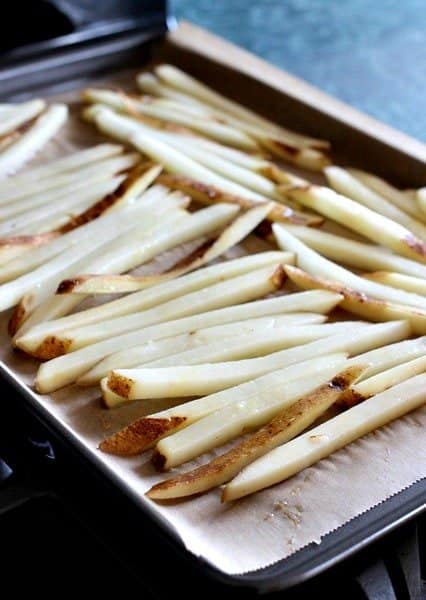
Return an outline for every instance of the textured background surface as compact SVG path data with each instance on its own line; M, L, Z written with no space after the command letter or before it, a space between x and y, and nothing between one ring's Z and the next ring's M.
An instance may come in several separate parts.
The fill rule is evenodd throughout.
M189 20L223 36L369 114L426 142L426 0L257 0L173 0L172 5L177 17Z

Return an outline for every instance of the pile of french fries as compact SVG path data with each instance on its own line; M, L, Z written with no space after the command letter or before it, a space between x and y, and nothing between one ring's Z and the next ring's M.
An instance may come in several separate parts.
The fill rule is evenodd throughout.
M103 143L5 179L0 193L0 309L13 309L9 323L13 346L42 361L34 383L39 393L50 393L69 385L99 386L106 411L138 400L143 416L101 441L100 450L127 457L152 449L152 464L162 471L176 469L174 476L151 487L147 496L158 501L200 493L225 484L221 497L225 502L251 494L285 479L362 436L424 404L426 394L426 190L400 190L370 173L331 165L328 142L289 131L225 97L170 64L137 76L140 95L105 89L85 89L83 118L116 143ZM6 134L45 108L38 100L15 109L0 106L0 134ZM145 401L170 398L170 408L146 416ZM0 153L0 173L9 172L1 158L20 141L13 141ZM15 166L23 162L34 136L16 156ZM323 186L310 182L312 171L325 176ZM152 267L150 272L135 271L144 264ZM223 446L223 452L212 457L211 450ZM39 121L21 139L38 127L48 129Z

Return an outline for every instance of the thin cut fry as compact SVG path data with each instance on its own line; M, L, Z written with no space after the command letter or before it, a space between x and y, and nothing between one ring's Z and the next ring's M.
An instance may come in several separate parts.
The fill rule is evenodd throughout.
M289 198L302 204L361 234L375 242L390 248L399 254L420 262L426 262L426 242L419 239L410 231L398 223L360 204L325 187L311 185L304 188L300 187L292 190L284 190Z
M338 373L328 382L321 385L300 398L273 418L269 423L224 454L193 470L153 486L147 493L150 498L157 499L164 499L188 496L205 491L227 482L234 477L246 466L269 451L295 437L309 426L340 398L342 394L359 376L362 372L362 367L352 366Z
M28 102L16 105L13 111L8 112L6 116L0 121L0 136L3 136L13 132L13 131L32 119L34 118L45 109L46 105L45 101L40 99L36 99Z
M67 106L60 104L49 106L46 112L39 117L29 130L23 134L13 143L4 150L0 156L0 178L2 179L17 170L26 162L54 136L67 119L68 111Z
M426 373L411 378L329 420L295 439L273 450L244 469L224 490L223 501L230 501L255 492L286 479L359 438L424 404L426 400Z
M370 209L398 223L411 232L421 240L426 240L426 226L418 220L409 215L390 202L385 198L372 190L341 167L331 166L324 169L325 174L331 186L338 192L360 203Z
M423 279L391 272L381 271L372 273L364 274L364 278L410 292L426 296L426 279Z
M389 302L401 304L405 304L426 310L426 298L419 295L401 290L397 290L365 279L352 273L344 268L323 257L313 250L309 248L280 225L274 223L273 230L279 246L284 249L294 252L297 256L297 265L314 276L323 277L330 280L334 280L344 286L352 288L359 293L368 295L375 298Z
M305 290L324 289L342 294L343 299L339 306L349 312L372 321L380 322L391 321L398 319L404 319L409 323L413 333L421 335L426 334L426 311L421 309L381 300L371 297L364 293L336 281L320 277L316 277L307 273L300 269L286 267L286 272L290 279L299 287Z

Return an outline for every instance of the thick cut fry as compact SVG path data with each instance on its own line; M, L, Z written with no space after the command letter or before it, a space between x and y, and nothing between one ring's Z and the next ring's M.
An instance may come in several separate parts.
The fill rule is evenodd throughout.
M242 335L236 339L224 341L220 340L178 353L174 353L143 365L149 368L166 367L177 365L182 366L186 365L209 364L226 361L231 361L257 357L284 349L302 345L317 339L337 334L344 328L359 325L356 323L333 323L331 324L305 327L301 326L295 327L288 327L260 334L258 332ZM106 377L101 384L105 404L110 407L114 406L128 400L110 392Z
M365 294L383 301L409 305L426 311L426 298L419 295L400 290L396 290L387 286L376 283L365 279L352 273L344 268L323 257L313 250L308 247L284 228L277 224L273 224L273 231L278 244L282 248L294 252L297 256L297 265L314 276L323 277L338 282L343 285L355 289L358 293Z
M313 186L301 187L290 190L284 190L288 197L351 229L380 244L393 250L397 253L420 262L426 263L426 243L420 239L413 233L398 223L360 204L325 187Z
M280 289L286 279L282 275L284 271L280 262L274 264L204 288L179 297L141 312L103 321L101 328L96 324L66 331L59 337L71 352L72 351L103 340L157 323L168 321L250 300L267 294Z
M381 271L365 274L363 277L367 279L410 292L426 296L426 279L423 279L391 272Z
M229 145L248 150L255 150L257 146L256 142L249 136L239 130L219 122L206 119L204 116L182 112L178 112L175 107L164 106L154 102L144 102L138 101L119 93L103 90L88 89L83 92L83 99L95 103L99 102L110 106L116 109L125 111L135 115L141 114L141 115L187 127L206 136Z
M82 349L65 356L61 356L41 366L38 375L40 389L47 390L52 390L72 382L85 373L101 360L112 353L136 346L148 341L160 339L188 332L202 328L234 322L239 320L289 312L296 310L311 310L315 309L320 312L328 312L340 301L341 296L333 294L323 295L292 294L284 297L275 298L234 306L159 324L106 340ZM68 348L63 348L61 354L65 353ZM45 346L50 341L47 337ZM52 342L56 341L53 335Z
M272 371L325 353L344 352L356 354L405 337L410 333L408 323L398 322L367 326L363 324L352 326L350 333L341 333L292 348L279 351L264 357L221 363L157 368L119 369L111 371L108 377L108 388L117 394L129 399L138 399L180 397L198 395L205 395L234 386Z
M270 422L255 433L224 454L189 472L160 483L152 487L147 494L151 499L163 499L183 497L206 491L228 481L237 475L243 468L269 451L295 437L309 426L340 398L342 394L359 376L362 372L362 367L352 366L335 375L330 381L321 385L296 401L273 418Z
M304 146L321 149L329 149L329 143L325 141L305 136L295 132L287 130L281 126L274 123L245 107L225 97L220 94L176 67L171 65L164 64L156 67L155 72L161 81L198 100L209 105L222 110L222 111L248 123L258 126L269 132L284 134L290 137L294 143L299 143L302 147Z
M409 215L390 202L385 198L369 188L342 168L334 166L329 166L324 171L326 176L331 186L338 192L365 206L371 210L384 216L401 225L421 240L426 240L426 226L418 220Z
M214 185L202 183L198 180L187 176L172 174L163 174L158 177L158 182L173 189L181 191L191 196L199 203L209 205L221 202L225 202L237 205L244 209L249 209L256 205L256 202L251 199L229 193L223 188ZM273 202L267 217L269 221L291 223L302 225L320 225L323 221L322 217L317 217L313 215L305 215L281 204Z
M372 321L383 322L398 319L404 319L409 323L413 333L422 335L426 334L426 311L406 305L402 305L376 299L338 282L321 277L316 277L296 268L286 268L286 272L290 279L299 287L306 290L321 289L325 289L342 294L343 299L339 306L349 312Z
M148 309L179 296L198 290L205 286L211 285L221 278L225 280L265 266L280 262L293 262L293 257L290 253L266 252L251 256L245 257L209 267L170 282L165 282L149 290L144 290L108 303L65 317L41 324L25 334L25 338L19 339L19 344L24 344L23 349L30 352L36 349L46 337L65 331ZM298 310L314 310L308 306Z
M261 427L271 419L305 395L311 393L319 386L324 384L336 376L345 367L345 354L331 354L327 356L330 364L324 363L324 371L316 376L311 374L308 381L301 379L287 383L283 378L280 392L272 390L267 394L260 394L254 398L250 398L237 404L233 403L213 413L178 432L159 441L152 459L156 467L162 470L166 470L184 463L251 430Z
M415 261L410 260L392 253L386 249L376 246L348 239L317 229L286 224L285 229L315 251L336 262L345 264L363 270L382 270L393 271L421 278L426 278L426 267Z
M66 106L61 104L51 105L35 122L30 129L23 134L13 143L2 152L0 158L0 178L4 178L20 168L26 162L52 138L66 121L68 114L68 110Z
M190 401L175 407L138 419L128 426L105 439L100 445L101 450L118 455L133 455L138 454L152 447L161 439L206 417L230 406L236 406L240 403L255 402L257 398L270 395L282 397L282 387L296 381L305 385L313 378L322 377L323 370L330 367L329 355L313 358L269 373L263 376L231 388L205 397ZM345 354L337 356L337 361L341 361Z
M129 275L115 276L97 276L81 278L73 278L72 284L63 281L59 288L60 293L88 293L95 294L133 292L176 278L192 271L215 259L240 242L254 229L260 224L270 211L268 205L263 205L251 209L239 217L225 229L212 245L208 246L204 253L183 267L177 267L165 273L147 276L133 276Z
M415 219L419 220L426 224L426 216L420 212L414 198L411 198L405 193L391 185L386 181L372 174L356 169L347 169L348 172L366 186L392 203L402 211L406 213Z
M24 172L14 175L12 179L5 180L2 184L2 189L0 195L0 204L6 203L14 199L33 193L33 185L39 185L40 181L47 179L54 178L60 174L86 167L90 164L103 161L123 153L124 149L122 145L105 143L106 144L100 144L91 148L73 153L64 157L36 167L29 168Z
M167 357L174 353L188 351L213 342L217 340L222 340L236 336L257 335L273 331L278 328L311 325L324 323L326 317L319 314L305 312L307 313L293 313L281 315L274 315L244 320L226 324L201 329L178 335L157 340L152 340L147 343L124 350L110 355L89 371L76 382L80 385L93 385L100 381L112 368L128 368L142 365L163 357Z
M419 374L426 372L426 355L424 355L386 370L364 380L354 385L341 396L339 403L347 407L352 406L370 397L382 392L391 387Z
M223 501L230 501L260 490L286 479L359 438L424 404L426 400L426 374L421 374L387 390L346 411L270 452L247 467L224 489Z
M13 111L8 112L0 122L0 136L4 136L12 132L41 113L45 109L46 105L45 101L40 99L36 99L31 101L17 105Z

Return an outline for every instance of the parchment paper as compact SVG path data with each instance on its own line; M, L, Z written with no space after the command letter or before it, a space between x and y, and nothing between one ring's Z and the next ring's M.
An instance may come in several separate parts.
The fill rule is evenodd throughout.
M98 389L68 387L49 396L41 396L31 392L34 398L67 428L69 437L73 436L126 487L132 490L146 506L178 534L189 551L204 558L217 568L229 574L236 574L258 569L284 558L312 542L321 543L322 536L426 476L426 411L425 407L365 437L285 482L230 505L220 505L220 490L214 490L202 496L182 501L159 505L145 498L144 493L164 476L156 474L149 461L150 453L129 460L103 454L96 448L101 439L137 417L171 405L168 400L137 403L114 410L107 410L101 406ZM78 121L79 106L74 95L66 95L65 100L72 102L72 120L33 162L37 163L94 143L102 139L87 125ZM36 362L12 351L6 331L7 315L3 315L0 322L0 358L15 377L31 388L37 366ZM188 470L222 451L216 451L173 472ZM119 83L129 81L126 74Z

